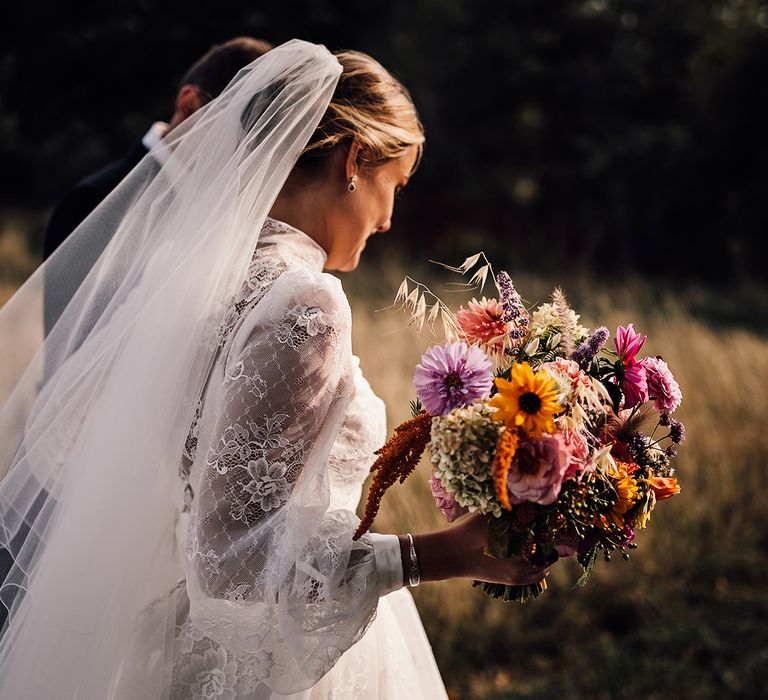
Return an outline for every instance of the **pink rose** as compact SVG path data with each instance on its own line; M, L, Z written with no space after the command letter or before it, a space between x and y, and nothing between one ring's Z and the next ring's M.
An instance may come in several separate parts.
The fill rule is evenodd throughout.
M654 406L657 411L667 413L672 413L678 408L682 400L682 394L679 386L668 367L667 363L659 357L646 357L642 361L646 374L649 398L654 399Z
M588 442L582 434L577 432L570 432L563 436L564 441L569 453L569 457L568 466L563 479L564 481L593 471L596 467L595 463L591 460L591 453Z
M459 505L456 501L454 494L446 490L439 479L433 475L429 481L431 491L435 503L449 522L453 522L455 519L468 512L468 509Z
M510 466L507 478L507 487L510 503L517 504L532 502L546 505L553 503L559 494L564 476L570 464L570 452L564 438L557 433L521 442Z

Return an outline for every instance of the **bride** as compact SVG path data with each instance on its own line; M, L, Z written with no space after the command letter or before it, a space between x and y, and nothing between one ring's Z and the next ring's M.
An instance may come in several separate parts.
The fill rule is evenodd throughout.
M446 530L410 535L368 533L353 541L363 481L385 434L384 406L365 380L351 348L350 308L338 279L323 270L354 270L369 236L389 230L395 193L406 185L420 159L424 133L407 90L371 57L352 51L331 53L324 47L293 39L242 69L225 91L156 146L0 310L0 479L0 543L15 559L0 596L9 613L0 642L0 699L77 699L447 698L445 689L408 587L453 576L516 584L540 580L546 573L515 559L497 560L482 555L484 518L467 515ZM77 275L83 280L45 339L40 331L42 286ZM104 249L92 269L79 272L78 264L95 245Z

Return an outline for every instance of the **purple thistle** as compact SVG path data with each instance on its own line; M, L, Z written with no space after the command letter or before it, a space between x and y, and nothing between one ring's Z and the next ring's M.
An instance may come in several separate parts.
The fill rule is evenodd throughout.
M417 395L430 415L446 415L455 409L468 405L489 392L493 383L492 362L484 352L475 346L469 346L463 342L448 342L441 346L433 346L421 357L421 363L416 366L414 380Z
M580 345L572 354L572 359L582 366L588 365L599 352L608 340L610 333L606 327L599 327L591 334L589 338Z
M521 298L516 290L508 273L501 270L496 276L496 285L499 292L500 303L504 312L503 321L510 324L509 338L517 345L528 336L529 317Z
M649 446L650 440L646 435L639 433L634 433L626 444L628 450L634 461L640 464L645 461L646 453Z
M681 444L685 441L686 435L685 426L681 421L671 418L670 421L670 432L669 436L675 444Z
M670 413L662 412L659 418L659 424L664 427L670 426L672 420L669 414Z

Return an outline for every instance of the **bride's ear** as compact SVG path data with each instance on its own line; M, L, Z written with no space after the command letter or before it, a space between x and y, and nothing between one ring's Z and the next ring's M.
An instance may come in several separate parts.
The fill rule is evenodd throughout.
M352 142L347 153L345 164L345 177L348 182L353 176L358 174L359 166L358 160L361 149L361 145L355 138Z

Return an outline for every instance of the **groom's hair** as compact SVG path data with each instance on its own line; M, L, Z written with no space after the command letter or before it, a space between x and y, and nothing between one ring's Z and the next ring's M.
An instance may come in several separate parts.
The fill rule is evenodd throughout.
M249 64L273 48L272 44L264 40L245 36L235 38L213 46L187 70L178 86L193 84L213 98L217 97L225 88L240 69Z

